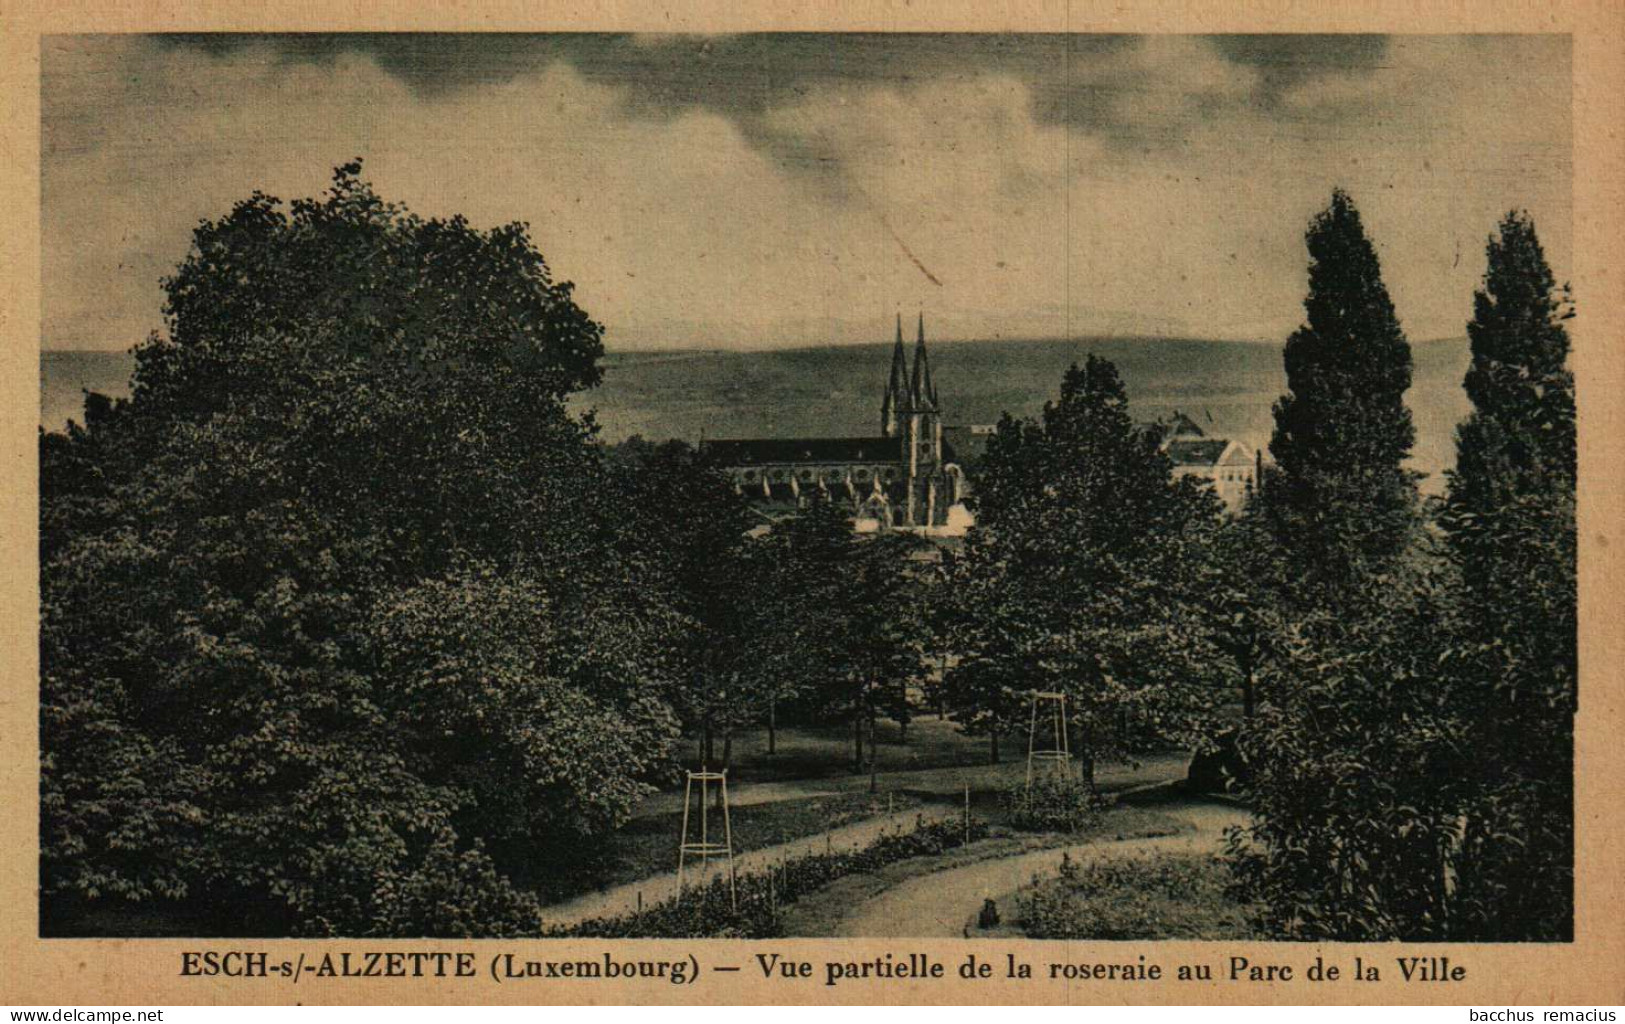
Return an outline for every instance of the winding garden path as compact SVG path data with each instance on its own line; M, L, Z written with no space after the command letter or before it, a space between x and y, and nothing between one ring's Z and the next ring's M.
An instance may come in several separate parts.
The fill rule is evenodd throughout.
M888 831L907 831L914 828L917 814L925 822L958 815L950 805L928 805L893 814L874 817L810 837L739 854L735 858L735 873L742 875L796 856L864 846ZM671 871L542 908L543 923L552 926L568 926L595 918L630 913L637 910L640 892L645 907L677 895L679 890L677 873ZM706 872L690 867L685 872L685 882L694 884L725 872L723 861L712 861Z
M949 800L867 819L801 839L738 854L735 859L735 872L742 875L799 855L867 845L886 831L906 831L914 828L917 816L926 822L959 815L958 802ZM646 907L678 894L677 872L669 871L541 908L543 925L565 927L595 918L636 912L640 895ZM953 796L967 783L978 792L996 786L1006 779L1019 779L1023 768L1020 763L1008 762L996 766L939 768L887 773L881 776L882 790ZM868 790L867 774L827 779L751 784L729 789L730 805L736 807ZM1104 791L1119 791L1178 778L1184 771L1187 755L1175 754L1156 757L1133 767L1121 765L1103 767L1099 780ZM656 795L638 808L638 817L681 812L682 793ZM706 873L690 867L685 880L691 885L725 870L721 862L713 861Z
M1247 824L1249 817L1245 809L1217 802L1195 801L1181 804L1159 805L1157 809L1189 826L1189 830L1174 836L1091 842L984 861L907 880L852 908L836 927L836 935L851 937L962 937L985 899L994 899L1007 917L1013 910L1014 895L1037 875L1055 871L1064 853L1079 861L1163 852L1191 853L1217 850L1227 826Z

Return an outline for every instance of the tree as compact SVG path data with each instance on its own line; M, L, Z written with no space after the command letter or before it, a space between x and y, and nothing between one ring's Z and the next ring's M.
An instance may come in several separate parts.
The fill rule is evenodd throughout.
M876 718L887 715L902 724L910 713L905 689L924 674L925 623L918 574L910 558L920 548L916 537L894 533L866 536L854 534L849 513L833 501L818 500L775 524L763 542L763 571L753 592L760 616L753 657L765 679L758 685L795 694L815 718L849 722L853 731L854 769L869 768L872 788L876 787Z
M1378 567L1400 551L1415 523L1416 489L1414 476L1402 466L1414 441L1414 428L1403 397L1411 382L1411 353L1381 276L1377 255L1365 235L1358 209L1344 191L1336 190L1328 208L1317 216L1305 235L1310 257L1307 320L1285 343L1285 364L1289 393L1277 401L1271 450L1278 464L1263 492L1274 528L1302 571L1314 580L1337 587L1363 568Z
M617 824L668 765L676 730L667 703L681 676L671 653L684 626L663 583L621 543L627 519L589 425L567 414L564 393L596 379L600 331L557 282L519 224L480 232L459 219L427 221L380 200L347 164L326 196L284 205L259 193L197 230L192 251L167 283L166 331L138 347L132 398L87 406L86 426L41 438L42 888L48 903L156 896L223 913L198 929L271 934L458 934L534 929L534 900L511 884L501 845L571 852L575 837ZM491 913L481 922L448 910L452 897Z
M1207 549L1210 561L1205 567L1205 580L1198 589L1204 595L1202 604L1213 644L1232 660L1242 699L1244 720L1253 718L1260 700L1263 678L1267 675L1286 627L1287 616L1280 597L1289 590L1288 572L1275 539L1270 533L1258 500L1250 498L1239 515L1227 518L1211 536Z
M985 530L972 530L961 553L946 553L934 591L933 618L935 646L950 656L946 661L942 686L951 717L965 734L988 736L990 764L1000 761L999 740L1025 722L1030 687L1023 644L1029 634L1027 610L1021 603L1026 592L1006 572L1000 549Z
M854 713L865 722L869 746L867 763L871 792L878 792L877 720L882 715L896 722L904 734L913 714L909 688L920 683L925 673L926 624L921 576L910 560L921 547L916 537L905 534L884 534L866 538L855 537L845 597L850 603L846 616L847 674Z
M1473 767L1480 797L1468 814L1468 845L1478 854L1462 883L1481 905L1481 936L1549 938L1571 935L1573 886L1573 717L1577 709L1576 444L1573 378L1567 367L1569 340L1563 322L1573 314L1565 291L1559 294L1530 217L1512 211L1487 243L1487 269L1468 329L1473 358L1464 385L1475 409L1458 430L1457 465L1451 475L1443 525L1470 596L1466 638L1481 663L1460 696L1477 742L1497 753Z
M685 620L677 650L684 681L672 695L685 724L699 733L700 763L728 766L733 730L756 719L772 703L759 664L760 545L746 535L749 524L748 504L704 453L679 440L655 444L636 436L607 450L623 514L637 524L620 538L627 557L641 566L640 576L670 595L673 610ZM724 753L719 762L713 741L719 732L724 738Z
M1562 319L1567 315L1527 217L1513 214L1489 245L1489 268L1469 327L1474 359L1466 383L1475 410L1458 432L1458 462L1440 520L1444 536L1422 530L1378 572L1345 579L1327 604L1297 607L1271 651L1272 671L1283 679L1239 741L1252 774L1254 821L1231 845L1244 890L1262 903L1266 926L1285 937L1320 940L1552 941L1572 937L1573 823L1572 783L1575 692L1574 404Z
M192 251L165 284L167 338L139 348L133 394L147 408L173 415L205 416L242 386L240 351L253 335L299 336L324 325L344 325L342 336L331 340L353 358L394 358L419 374L475 363L510 366L537 395L556 399L599 382L602 328L573 303L571 283L553 281L545 261L528 238L528 224L514 223L485 232L473 230L462 217L424 220L381 198L360 178L360 160L338 167L326 198L295 200L287 210L276 198L256 192L219 221L202 223L194 232Z
M1067 692L1085 779L1092 783L1095 762L1108 754L1137 751L1167 739L1191 737L1219 695L1210 670L1214 659L1193 589L1207 534L1219 518L1218 500L1191 480L1176 480L1156 434L1137 427L1129 416L1125 391L1112 364L1092 356L1064 376L1059 400L1047 404L1039 422L1004 419L990 442L974 500L978 522L957 576L967 600L960 663L953 671L964 697L960 714L987 720L987 729L1008 722L1014 696L1035 690Z
M1230 853L1243 893L1259 906L1265 931L1292 940L1328 941L1441 940L1453 937L1460 906L1458 881L1463 865L1461 815L1467 800L1462 783L1472 759L1484 755L1456 708L1455 691L1462 653L1452 638L1460 597L1447 563L1412 551L1381 576L1358 579L1349 586L1370 591L1356 601L1369 612L1348 618L1328 617L1311 629L1292 629L1274 652L1271 665L1286 679L1239 733L1239 747L1249 772L1245 795L1253 811L1252 824L1231 836Z

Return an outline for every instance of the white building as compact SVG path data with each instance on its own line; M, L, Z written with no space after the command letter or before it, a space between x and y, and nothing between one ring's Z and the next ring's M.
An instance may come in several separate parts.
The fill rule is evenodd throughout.
M1240 510L1248 495L1258 486L1259 455L1240 441L1206 437L1200 427L1184 414L1176 412L1172 421L1164 426L1163 449L1172 460L1174 477L1195 476L1210 481L1228 510L1235 512Z

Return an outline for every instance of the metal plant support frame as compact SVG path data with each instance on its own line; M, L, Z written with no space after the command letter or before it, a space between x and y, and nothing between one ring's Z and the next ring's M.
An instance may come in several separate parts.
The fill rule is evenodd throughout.
M727 791L726 770L719 772L708 771L703 768L699 772L687 771L681 841L679 847L678 880L680 893L685 889L685 868L690 854L699 859L702 878L708 875L707 866L710 860L720 857L726 858L731 902L737 910L736 880ZM708 827L709 786L713 783L719 786L725 840L721 843L711 842ZM695 781L699 781L699 841L690 842L690 828L692 799Z
M1066 695L1059 692L1035 692L1032 697L1028 755L1026 770L1026 788L1030 790L1034 777L1034 763L1055 765L1064 773L1069 767L1071 758L1066 720ZM1049 702L1050 712L1046 715L1053 727L1051 739L1052 746L1046 749L1037 749L1036 741L1039 730L1040 705Z

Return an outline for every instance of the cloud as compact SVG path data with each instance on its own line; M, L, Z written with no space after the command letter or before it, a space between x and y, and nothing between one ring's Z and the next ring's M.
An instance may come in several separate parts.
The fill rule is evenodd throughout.
M608 326L610 346L761 346L883 339L894 312L923 307L933 332L978 338L1099 331L1282 339L1301 318L1304 225L1337 184L1352 190L1376 239L1401 315L1415 338L1459 333L1482 265L1482 238L1508 206L1530 207L1561 277L1569 259L1567 41L1545 37L1255 41L1174 37L731 36L50 38L43 47L45 345L123 348L159 324L159 278L184 255L191 227L257 189L291 198L319 193L335 165L359 154L379 191L429 216L462 212L481 225L525 219L558 275L577 282L582 303Z
M1390 37L1366 34L1297 35L1289 34L1257 35L1238 34L1212 37L1211 42L1216 51L1235 64L1253 69L1257 76L1256 98L1264 106L1273 106L1286 91L1330 77L1356 81L1368 77L1382 67L1387 56Z

